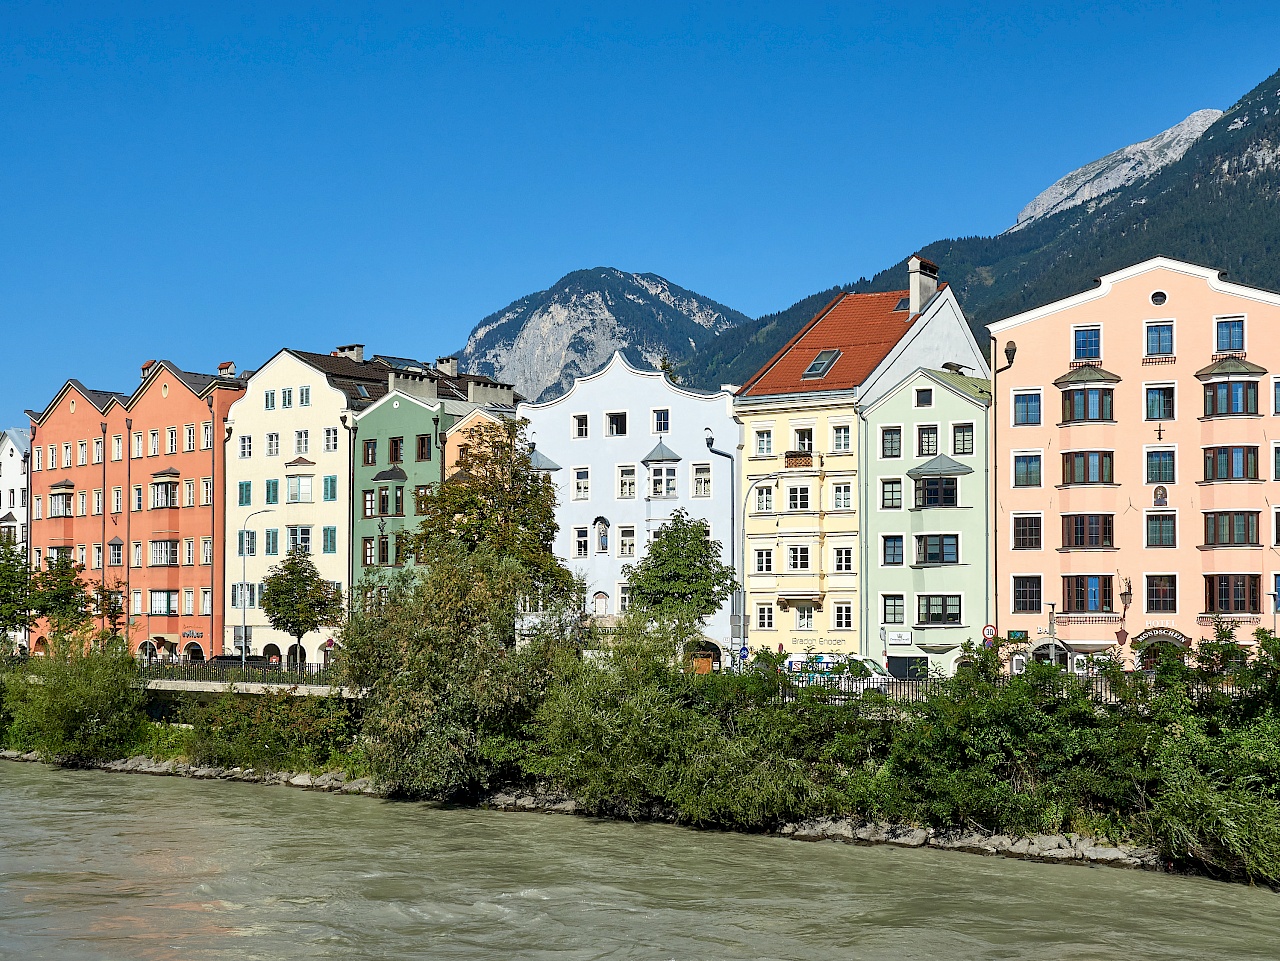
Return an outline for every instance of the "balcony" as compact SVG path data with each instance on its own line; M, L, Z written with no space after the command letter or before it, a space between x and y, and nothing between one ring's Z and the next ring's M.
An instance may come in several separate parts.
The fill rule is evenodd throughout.
M787 451L784 455L784 468L813 468L814 456L812 451Z

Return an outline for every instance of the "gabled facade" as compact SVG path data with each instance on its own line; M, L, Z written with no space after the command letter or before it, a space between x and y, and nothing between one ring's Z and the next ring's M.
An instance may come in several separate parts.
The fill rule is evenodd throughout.
M861 472L869 497L860 534L866 589L862 595L862 629L872 653L897 677L919 677L935 671L951 674L964 641L981 641L981 629L989 620L989 516L987 490L987 421L991 398L990 383L953 370L918 370L867 407L862 418Z
M25 552L27 542L28 508L27 504L28 462L30 450L29 430L25 428L11 428L0 432L0 541L14 545Z
M140 386L131 394L90 390L72 379L42 412L31 412L30 561L38 568L54 555L65 554L86 568L86 578L100 588L117 592L127 615L132 647L142 656L199 660L221 653L221 523L224 462L214 428L244 388L230 363L222 365L219 375L190 373L163 359L142 365ZM39 626L32 632L34 652L40 649L44 640Z
M913 256L907 291L839 295L808 324L736 394L735 411L744 428L745 455L739 496L745 507L747 614L750 646L797 654L880 654L880 647L867 645L858 614L862 605L860 530L869 490L860 478L860 412L917 369L952 362L986 377L987 367L952 291L938 287L936 266Z
M1217 614L1237 626L1236 640L1247 644L1256 626L1271 626L1272 595L1280 585L1280 510L1280 339L1280 295L1227 282L1218 271L1158 257L1102 277L1097 288L990 325L995 355L1006 361L996 372L993 411L994 601L999 632L1028 642L1031 656L1076 666L1082 656L1107 650L1141 666L1159 643L1186 649L1210 634Z
M623 566L641 560L650 539L678 508L709 523L712 538L722 542L722 561L737 568L737 528L734 485L740 430L733 418L731 391L701 392L674 385L662 372L635 368L618 352L594 374L578 378L567 392L551 402L518 405L517 416L528 419L536 467L549 472L558 493L556 552L569 568L585 577L588 612L599 618L613 618L627 609ZM706 622L705 635L718 646L721 664L734 645L729 601Z

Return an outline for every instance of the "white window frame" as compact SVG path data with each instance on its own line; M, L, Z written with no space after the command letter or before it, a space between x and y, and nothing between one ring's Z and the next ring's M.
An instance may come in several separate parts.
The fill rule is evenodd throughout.
M590 440L590 416L588 412L577 412L570 414L570 439L576 441ZM579 419L581 418L583 422L581 426L585 428L585 433L579 433Z
M1018 570L1010 572L1007 576L1009 615L1019 617L1042 617L1046 612L1048 605L1046 597L1046 575L1041 571L1030 571ZM1029 611L1017 611L1014 607L1015 600L1014 585L1017 577L1039 577L1041 584L1041 608L1039 612ZM1061 575L1059 575L1058 582L1061 591ZM1058 603L1056 607L1061 611L1062 603ZM962 601L962 616L964 610ZM1034 637L1034 632L1029 633ZM1044 538L1042 532L1042 544Z
M570 468L570 474L572 485L570 493L572 501L585 502L590 502L591 485L590 468L587 464ZM585 477L579 477L579 472L585 473Z
M1171 422L1177 421L1180 404L1180 393L1177 380L1164 380L1146 381L1142 382L1141 398L1142 412L1141 423L1148 424ZM1149 419L1147 415L1146 395L1148 388L1167 388L1173 388L1173 416L1169 418Z
M880 462L899 461L907 459L903 445L903 439L905 432L905 425L901 423L887 423L878 425L876 436L876 460ZM899 454L895 456L884 457L884 431L897 429L899 433Z
M1217 346L1217 329L1220 322L1240 320L1242 328L1242 346L1239 352L1247 352L1248 348L1249 326L1247 313L1239 313L1237 314L1226 314L1214 315L1212 319L1213 325L1213 345L1212 354L1222 353L1234 351L1220 351Z
M831 483L831 503L830 510L834 511L839 510L850 510L854 509L853 491L855 485L849 480L839 480ZM846 489L848 496L848 503L842 506L837 503L837 491L842 488Z
M879 569L903 569L908 567L907 554L906 533L893 531L883 532L879 535L877 559L877 565ZM885 559L885 541L891 537L897 537L903 541L902 558L901 564L886 564Z
M877 512L896 513L906 510L906 489L903 475L880 477L876 492ZM900 495L898 507L884 507L884 483L894 481L898 482Z
M627 411L623 410L616 410L614 411L606 411L603 416L604 417L605 437L607 438L628 436L630 424L630 419ZM623 420L623 425L624 429L622 433L617 433L613 432L613 423L611 418L620 416Z
M852 453L853 425L848 422L834 422L829 424L830 432L830 452L833 454L847 454ZM843 430L847 432L848 444L846 447L842 448L837 447L836 439L838 430Z
M1010 459L1008 463L1009 473L1008 489L1012 491L1023 490L1043 490L1046 486L1046 467L1044 461L1044 448L1039 448L1010 449L1009 455ZM1016 459L1020 456L1033 456L1039 456L1041 464L1041 475L1040 484L1035 486L1018 486L1014 485Z
M1070 360L1074 363L1078 362L1095 363L1101 367L1105 354L1104 324L1098 322L1071 325L1071 341ZM1077 331L1094 329L1098 331L1099 350L1097 358L1078 358L1075 354L1075 339Z
M1009 389L1009 427L1017 429L1042 428L1050 425L1046 424L1045 391L1043 386L1023 386ZM1027 394L1039 394L1040 422L1035 424L1019 424L1015 423L1016 413L1016 400L1017 396Z
M635 500L637 496L639 472L637 464L615 464L615 500ZM623 470L629 470L631 474L630 479L630 494L623 493Z
M1180 458L1177 444L1156 443L1143 445L1142 462L1143 486L1149 487L1162 486L1173 486L1178 483L1180 471ZM1149 452L1159 452L1162 451L1170 451L1174 453L1174 481L1147 481L1147 456ZM1273 450L1272 464L1274 468L1274 452Z
M1179 616L1183 608L1182 601L1183 579L1178 571L1148 571L1144 570L1141 575L1142 607L1145 616L1158 619L1163 618L1173 619ZM1148 576L1171 576L1175 578L1175 610L1171 612L1165 611L1152 611L1148 610L1149 598L1146 581ZM1200 585L1203 590L1203 578L1200 578ZM1261 606L1266 607L1265 603Z
M1157 318L1144 320L1143 325L1143 358L1164 357L1175 358L1177 353L1177 326L1175 318ZM1162 354L1147 354L1148 328L1152 326L1167 326L1172 327L1171 340L1172 352L1166 355ZM1214 333L1216 343L1216 326Z
M1044 525L1045 514L1041 511L1027 511L1019 510L1010 512L1009 533L1009 550L1020 555L1030 553L1034 551L1044 551L1047 537ZM1021 517L1039 517L1041 522L1041 543L1039 548L1016 548L1016 535L1014 519Z

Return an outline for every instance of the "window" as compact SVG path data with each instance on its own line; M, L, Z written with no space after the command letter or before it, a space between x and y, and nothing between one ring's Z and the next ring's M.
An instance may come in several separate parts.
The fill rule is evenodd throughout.
M1231 447L1207 447L1204 452L1205 480L1258 480L1258 447L1233 446Z
M1109 421L1113 419L1113 390L1109 388L1083 388L1062 391L1062 419L1064 423L1095 421Z
M651 496L655 498L669 499L677 497L677 467L666 467L656 466L651 469Z
M288 545L291 552L297 550L307 554L311 553L312 530L311 526L299 526L287 526Z
M203 565L211 565L213 561L213 538L206 537L201 539L201 559L200 563Z
M276 432L266 433L265 457L274 457L279 455L279 434Z
M1014 425L1039 425L1041 421L1041 394L1037 393L1019 393L1014 395Z
M812 605L806 604L802 604L795 607L795 625L797 630L812 630L814 626L814 609Z
M1260 597L1261 593L1261 576L1254 574L1205 575L1206 613L1261 613Z
M956 507L958 502L958 483L955 477L931 477L919 479L915 483L915 508Z
M183 507L195 507L195 479L187 479L183 481Z
M627 415L624 411L606 414L606 422L607 436L627 436Z
M1205 546L1256 546L1260 545L1259 534L1259 520L1260 512L1252 511L1205 512Z
M901 458L901 428L893 427L891 428L883 428L881 432L881 457L885 459Z
M897 594L883 595L882 608L882 622L886 624L903 624L905 620L905 604L903 595Z
M1244 319L1240 317L1217 320L1216 325L1216 352L1244 351Z
M1062 454L1063 474L1062 484L1066 485L1099 484L1109 484L1113 482L1113 451L1076 451Z
M385 516L391 513L390 500L390 487L383 487L378 488L378 515Z
M590 473L589 468L578 468L574 470L574 481L573 500L589 500L590 496Z
M770 549L757 549L755 552L755 573L760 574L767 574L773 572L773 551Z
M196 427L193 423L184 426L184 451L189 452L194 452L196 445Z
M251 495L252 481L240 481L238 484L238 506L251 506Z
M809 570L810 564L810 550L808 546L791 546L788 550L788 569L795 571L805 571Z
M1063 611L1067 613L1109 613L1114 611L1112 595L1112 576L1085 575L1063 577Z
M832 489L832 509L836 510L852 508L852 485L847 483L834 485Z
M132 593L131 612L135 615L139 615L143 614L142 591L133 591Z
M309 475L295 475L287 478L287 497L288 503L312 503L312 493L313 477Z
M255 556L256 552L256 532L247 530L238 530L237 554L242 557Z
M82 491L77 493L77 516L85 516L87 513L87 492Z
M375 466L377 463L377 440L365 440L363 443L363 462L364 466Z
M422 434L416 436L416 459L420 462L432 460L432 439L430 434Z
M635 528L630 526L619 527L618 543L619 541L619 557L634 557L635 553Z
M1146 547L1176 547L1176 514L1170 513L1151 513L1146 516Z
M159 430L154 429L149 432L149 439L148 456L158 456L160 452L160 439Z
M930 388L917 388L915 391L915 407L920 408L927 408L933 406L933 390Z
M669 431L669 409L656 409L652 411L653 417L653 429L654 433L665 433Z
M334 427L326 427L324 433L324 450L327 452L336 452L338 449L338 428Z
M1148 324L1146 328L1146 356L1168 356L1174 354L1173 337L1173 325L1169 323L1162 323L1158 324Z
M773 454L772 439L772 430L759 430L755 432L756 444L755 451L757 456L769 456Z
M187 589L183 591L183 615L194 615L194 589Z
M176 427L168 427L166 433L166 454L176 454L178 449L178 432Z
M372 566L376 564L375 544L375 539L371 537L367 537L362 539L362 557L364 566Z
M961 623L961 614L960 595L925 594L917 596L918 612L917 624L921 625L956 624Z
M904 544L904 539L902 535L885 535L882 540L882 563L886 566L899 566L903 564Z
M584 527L575 528L575 540L576 556L581 557L588 557L589 549L588 528Z
M337 552L337 528L334 526L327 526L322 529L322 552L328 554L332 554Z
M707 498L711 496L712 487L711 466L707 464L698 464L693 466L693 496L697 498Z
M150 507L153 509L174 508L179 506L179 482L173 482L158 482L150 484Z
M32 451L32 468L33 472L42 470L42 454L43 448L39 447L35 447Z
M1075 514L1063 516L1063 547L1068 549L1097 548L1110 548L1114 546L1114 514Z
M295 433L295 438L294 453L300 455L309 453L309 430L297 430Z
M954 455L972 455L974 451L974 429L973 424L958 424L953 426L952 431L953 436L952 449Z
M92 569L101 569L103 565L102 545L96 543L93 547L93 552Z
M1025 575L1013 577L1013 612L1018 613L1039 613L1042 608L1042 584L1041 577L1037 575Z
M179 614L178 601L178 590L150 590L149 595L149 614L154 615L175 615Z
M213 444L213 426L212 422L203 422L201 426L202 430L201 443L201 450L208 450L212 448Z
M242 435L239 439L239 457L246 460L252 456L252 437L249 435Z
M394 491L394 513L398 516L404 516L404 488L401 486L397 486Z
M1042 548L1042 518L1038 515L1015 515L1013 519L1013 546L1015 550L1038 550Z
M275 556L279 554L279 533L278 529L267 529L264 533L264 554L268 556Z
M802 374L802 379L818 379L826 376L840 355L840 351L835 349L826 349L819 352L811 363Z
M403 437L391 437L388 442L388 463L395 464L403 463L403 451L404 441Z
M280 392L281 406L283 408L291 408L292 406L293 393L291 388L282 388Z
M633 499L636 495L636 468L631 465L618 467L618 499Z
M200 615L207 616L212 614L212 602L213 594L212 589L208 588L201 588Z
M924 457L938 455L938 430L937 426L918 427L917 436L917 456Z
M70 468L72 465L72 444L68 442L62 445L62 468ZM158 432L152 431L155 436L158 443Z
M757 605L757 610L756 625L758 629L770 630L774 627L773 614L773 607L770 605Z
M813 430L810 428L802 428L794 430L794 450L798 452L812 452L814 448L813 443Z
M839 602L835 604L834 615L834 629L839 630L850 630L853 626L853 608L851 603L847 602Z
M841 547L834 550L834 569L836 573L853 573L853 548Z
M93 439L93 464L101 464L103 461L104 450L103 449L103 439L101 437Z
M1204 416L1208 417L1246 414L1253 415L1258 413L1258 383L1254 381L1224 381L1204 385Z
M108 545L108 561L110 566L121 566L123 563L123 543L112 543Z
M333 502L337 500L337 494L338 480L337 475L326 475L323 479L323 500L327 502Z
M118 487L112 488L112 513L119 514L122 510L122 488Z
M1146 595L1147 613L1176 613L1177 609L1176 596L1176 575L1162 574L1160 575L1146 575Z
M1175 483L1175 452L1171 450L1148 450L1146 454L1146 483L1151 484L1164 484Z
M177 566L179 562L179 542L175 540L156 540L150 542L150 566Z
M310 401L311 397L310 392L310 386L301 386L298 390L298 400L299 406L303 407L310 406Z
M833 427L832 448L833 453L849 453L851 450L851 428L847 425L839 425Z
M202 478L201 483L201 506L207 506L212 503L213 489L213 483L212 478Z
M1147 420L1162 420L1174 418L1174 402L1175 388L1171 386L1146 387L1146 412L1145 416Z
M809 487L805 486L788 488L788 509L794 511L805 511L809 510Z
M928 564L958 564L958 535L950 534L929 534L927 535L916 535L916 563L921 565Z
M120 461L122 458L122 435L114 435L112 439L112 461ZM39 469L38 464L39 456L39 448L35 448L34 452L36 456L37 465L35 469Z
M231 588L231 608L236 609L245 609L257 607L258 584L254 583L232 583Z
M581 439L589 437L589 426L588 415L584 414L573 415L572 421L573 423L573 437Z
M1014 454L1014 488L1037 488L1041 483L1041 456L1037 454Z
M881 509L902 509L902 481L898 479L888 479L881 482Z
M263 396L265 410L274 410L276 407L276 394L275 390L265 390Z
M93 492L93 515L98 516L103 513L103 491L99 489ZM10 494L10 507L13 507L13 492L11 489Z
M773 512L773 490L772 486L758 486L756 489L756 512Z
M143 489L141 485L135 485L133 488L133 498L132 511L141 511L143 508Z
M278 479L269 479L265 481L265 496L264 503L270 505L278 504L278 492L279 484Z
M1101 327L1089 327L1087 328L1078 328L1073 331L1074 341L1074 360L1096 360L1101 358Z

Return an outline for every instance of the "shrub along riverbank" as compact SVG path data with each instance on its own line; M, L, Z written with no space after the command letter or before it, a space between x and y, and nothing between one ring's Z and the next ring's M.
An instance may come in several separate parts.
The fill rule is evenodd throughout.
M896 704L874 695L843 703L821 688L797 686L765 655L741 675L696 676L681 670L666 640L673 625L626 627L605 656L583 660L562 622L516 651L476 630L467 640L445 639L407 606L357 618L348 627L352 678L368 691L360 705L329 698L224 696L208 707L189 710L190 729L147 724L127 654L111 653L54 658L6 674L0 716L6 746L77 764L144 754L212 765L295 771L343 769L352 777L370 775L394 795L475 804L500 789L543 787L571 796L578 811L616 817L664 816L691 825L760 831L811 818L848 817L942 830L1017 835L1076 833L1155 847L1173 864L1217 877L1276 883L1280 874L1280 645L1266 631L1247 666L1230 661L1231 648L1206 645L1195 665L1168 660L1153 677L1111 673L1112 704L1099 705L1081 680L1040 664L1015 679L1002 676L997 650L972 651L975 668L934 686L920 703ZM364 643L395 636L403 647L368 658Z

